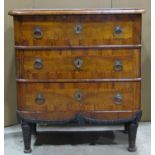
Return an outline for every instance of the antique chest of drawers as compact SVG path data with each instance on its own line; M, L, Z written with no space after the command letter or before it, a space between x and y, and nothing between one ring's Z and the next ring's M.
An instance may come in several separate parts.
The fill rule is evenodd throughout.
M17 98L18 104L17 114L21 121L25 148L25 152L31 152L30 142L32 129L35 130L36 124L43 123L61 125L76 123L76 125L90 125L123 124L129 136L129 151L136 151L135 142L138 123L141 117L141 56L141 17L144 10L134 9L97 9L53 10L35 10L13 10L8 13L14 17L15 52L16 54Z

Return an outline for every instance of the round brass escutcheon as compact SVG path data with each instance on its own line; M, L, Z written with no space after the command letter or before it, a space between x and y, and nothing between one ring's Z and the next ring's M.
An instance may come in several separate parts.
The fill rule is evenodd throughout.
M119 93L117 93L114 97L114 102L117 106L118 105L122 104L123 96Z
M83 61L82 59L78 58L77 57L74 61L74 66L75 64L76 69L80 69L82 67Z
M44 104L45 100L44 95L42 93L38 93L36 96L35 101L38 105L39 103L39 105Z
M83 98L84 96L82 92L80 91L76 91L78 92L75 92L74 96L76 100L76 101L80 102Z
M35 27L33 31L33 37L36 39L41 39L43 37L43 33L40 27Z
M123 32L121 27L120 26L116 26L114 29L114 34L117 35L121 35Z
M123 65L121 61L117 59L118 60L115 60L113 68L115 71L122 71L123 69Z
M36 58L34 62L34 67L35 69L39 69L43 68L43 63L42 59L38 58Z
M82 28L81 24L77 24L74 28L74 30L76 34L80 34L82 32Z

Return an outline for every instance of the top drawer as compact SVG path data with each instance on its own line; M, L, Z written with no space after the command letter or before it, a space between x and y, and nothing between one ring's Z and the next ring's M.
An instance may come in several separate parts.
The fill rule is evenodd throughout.
M15 45L30 46L77 46L110 45L131 45L140 44L141 40L141 14L119 14L105 15L100 14L98 15L41 15L35 15L29 16L25 15L21 16L14 16L15 30Z

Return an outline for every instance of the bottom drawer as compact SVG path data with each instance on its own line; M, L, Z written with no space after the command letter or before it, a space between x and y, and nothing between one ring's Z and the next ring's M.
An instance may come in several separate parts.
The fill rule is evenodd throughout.
M72 112L95 111L122 111L128 110L132 111L140 109L140 82L98 82L94 83L17 83L18 97L18 110L22 111L35 112L41 112L45 113L50 112Z

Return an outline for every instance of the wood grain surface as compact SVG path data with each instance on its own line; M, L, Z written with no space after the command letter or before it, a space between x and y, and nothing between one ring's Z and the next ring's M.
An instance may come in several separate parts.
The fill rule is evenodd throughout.
M140 44L141 40L141 14L124 14L120 15L66 15L44 16L14 16L15 38L15 45L38 46L44 45L57 46L61 46L68 45L66 46L83 45L109 45L113 44L117 45L122 44L128 45L126 44ZM34 32L36 28L39 28L43 36L39 39L34 37ZM115 33L115 28L120 26L122 33L118 34ZM75 31L77 25L80 25L81 31L78 35Z
M17 83L18 99L18 110L22 111L43 112L53 112L57 111L61 112L66 111L64 112L75 111L101 111L105 110L110 111L115 111L128 110L132 111L140 109L140 82L106 82L102 83ZM44 98L45 102L42 104L37 104L36 99L38 94L42 94ZM120 104L115 104L115 95L119 93L123 96ZM82 94L82 96L80 101L76 99L75 95L78 91Z
M90 12L90 10L81 11L79 10L70 11L64 10L32 10L15 10L8 13L14 16L15 44L16 52L17 86L18 113L23 119L40 120L59 120L72 119L77 114L82 114L90 118L105 120L116 120L133 118L136 111L141 110L141 21L141 14L144 10L121 10L98 10ZM116 69L116 64L121 64L121 70ZM76 66L80 63L80 67Z
M77 14L140 14L146 11L143 9L136 9L118 8L102 9L92 9L88 8L90 9L18 9L10 10L8 14L11 15L15 16L20 15L55 15L72 14L70 15Z
M36 79L40 80L59 79L92 79L96 78L100 79L109 78L136 78L140 77L140 55L141 53L139 49L128 49L101 49L96 50L88 49L90 50L85 49L63 50L48 50L38 51L34 50L32 51L28 51L16 50L17 77L17 78L22 79ZM34 66L37 59L42 60L42 66L39 70ZM78 70L75 63L78 60L82 61L81 67ZM117 65L117 61L121 62L122 70L118 70L115 68Z
M69 120L75 117L77 113L78 114L82 114L83 116L97 120L104 121L102 120L112 121L116 121L122 119L126 120L129 119L133 119L137 111L84 111L79 113L71 111L61 112L53 111L55 112L41 112L23 111L18 111L17 109L17 112L20 117L21 118L33 121L50 121L48 122L57 121L62 121Z

